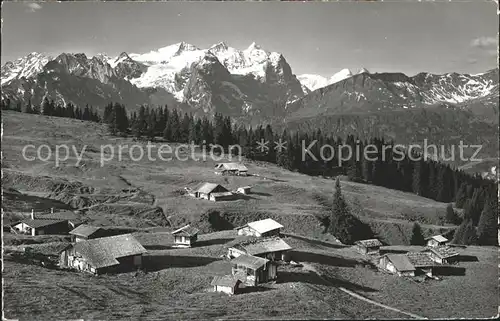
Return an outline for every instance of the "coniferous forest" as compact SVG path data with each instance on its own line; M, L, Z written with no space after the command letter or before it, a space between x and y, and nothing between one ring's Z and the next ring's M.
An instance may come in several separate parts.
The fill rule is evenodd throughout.
M385 147L395 143L376 137L362 141L351 135L344 139L325 134L319 130L308 132L286 132L276 133L270 125L247 128L244 124L235 124L230 117L217 113L211 118L206 116L197 117L166 106L153 108L146 106L141 106L138 111L129 113L123 104L111 103L105 106L102 117L90 106L81 109L69 103L64 107L57 105L45 98L40 108L29 103L23 108L19 103L12 107L10 100L1 102L2 111L7 109L29 113L106 123L112 135L128 136L153 141L160 139L169 142L203 145L218 144L228 151L231 145L239 145L243 155L249 159L274 163L289 170L311 175L319 175L327 177L346 175L353 181L375 185L412 193L438 201L448 203L455 202L455 207L464 210L464 214L460 217L447 208L447 219L450 223L461 224L454 236L454 243L465 244L496 244L496 222L498 213L497 184L480 176L467 174L448 165L432 160L423 160L413 155L411 160L404 150L396 153L394 149ZM369 144L376 146L376 153L370 153L370 157L350 158L344 154L338 155L338 146L349 145L352 151L362 150ZM275 150L275 144L279 140L286 142L285 149ZM257 142L268 142L266 150L258 149ZM333 156L329 148L321 150L321 146L327 145L333 146ZM478 230L471 237L470 228ZM310 147L309 152L304 154L304 147Z

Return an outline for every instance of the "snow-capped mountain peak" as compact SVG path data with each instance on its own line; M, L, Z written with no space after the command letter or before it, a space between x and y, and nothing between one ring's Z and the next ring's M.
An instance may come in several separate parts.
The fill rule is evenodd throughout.
M309 74L304 74L297 77L301 83L303 85L307 88L312 91L336 83L353 76L352 72L349 69L345 68L335 74L329 78L324 77L319 75Z
M349 69L345 68L346 69L343 69L329 78L328 84L332 84L341 81L350 77L353 75L351 71Z
M34 76L43 69L43 68L52 58L41 53L35 52L31 52L27 56L18 59L14 61L5 63L1 70L1 84L3 85L15 79L26 78L26 79L30 78Z
M210 51L215 52L227 51L229 47L228 46L225 42L219 42L219 43L212 45L209 49Z
M356 73L359 74L366 73L370 73L366 68L362 68Z

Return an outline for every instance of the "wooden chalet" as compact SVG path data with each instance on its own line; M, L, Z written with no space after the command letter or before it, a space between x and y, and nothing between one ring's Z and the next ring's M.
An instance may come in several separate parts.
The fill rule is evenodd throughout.
M405 254L408 258L410 262L415 268L415 274L424 274L430 277L432 277L433 276L434 268L437 264L432 260L428 254L429 253L417 252L409 252Z
M81 241L73 244L61 251L59 258L59 266L65 268L69 268L96 274L119 272L134 271L142 266L142 255L147 252L143 246L130 234L122 234L113 236L100 238Z
M215 167L215 173L219 175L229 175L246 176L248 175L248 171L247 167L242 164L238 163L217 163Z
M237 277L233 275L226 275L224 276L215 276L212 281L211 284L214 288L214 292L222 292L226 293L230 295L238 294L238 290L242 284L242 281Z
M251 192L251 187L249 186L242 186L244 187L239 187L237 190L238 193L246 195L246 194L250 194Z
M449 242L449 240L448 239L441 235L437 235L430 237L425 240L428 247L435 247L447 245L445 244Z
M232 275L237 277L242 280L243 284L247 286L256 286L261 283L265 283L277 278L277 266L272 262L270 260L259 257L243 254L231 260L232 268Z
M435 262L441 264L448 264L453 263L458 261L459 257L459 253L457 252L452 248L448 246L441 246L437 247L430 247L423 251L424 253L428 253L429 257Z
M258 237L279 236L283 226L274 220L269 218L267 219L261 220L248 223L246 225L236 228L238 235L254 236Z
M84 224L82 224L77 227L69 232L71 236L71 241L74 242L78 242L87 240L92 239L108 236L105 230L99 227L92 226Z
M415 268L408 257L404 254L387 254L379 257L379 267L391 273L396 274L399 276L415 276Z
M190 193L193 197L214 201L232 200L236 197L224 187L218 184L205 182L201 184Z
M354 243L356 248L361 254L368 255L378 255L380 251L380 248L383 244L377 239L368 239L364 240L360 240Z
M287 261L291 258L289 254L292 249L292 247L279 237L272 237L268 238L261 238L240 243L233 246L228 249L228 258L237 257L243 255L250 255L264 258L268 259L272 261Z
M191 247L197 240L197 236L199 232L199 230L189 225L180 228L172 232L172 234L174 237L174 245L178 247Z
M68 224L67 220L63 220L43 219L24 219L12 226L13 229L18 233L26 234L34 236L37 235L45 235L49 234L58 235L63 235L69 233Z
M36 219L44 219L61 220L65 220L68 222L68 226L69 230L71 230L83 223L83 222L79 215L72 211L67 211L53 212L52 210L52 212L48 214L44 214L36 215Z

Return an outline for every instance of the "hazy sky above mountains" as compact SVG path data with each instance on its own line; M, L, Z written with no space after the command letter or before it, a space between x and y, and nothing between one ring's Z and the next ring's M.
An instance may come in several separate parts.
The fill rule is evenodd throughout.
M103 52L113 56L123 52L142 53L182 41L204 48L222 41L235 48L244 49L254 41L265 49L282 53L296 74L310 73L330 76L344 68L349 68L354 72L363 66L372 72L400 71L410 75L423 71L437 73L452 72L479 73L497 67L498 19L495 2L475 0L468 2L391 2L375 3L341 2L332 3L322 2L307 3L299 2L176 2L162 3L102 2L24 3L2 2L3 29L2 34L2 64L35 51L56 55L62 52L82 52L92 55Z

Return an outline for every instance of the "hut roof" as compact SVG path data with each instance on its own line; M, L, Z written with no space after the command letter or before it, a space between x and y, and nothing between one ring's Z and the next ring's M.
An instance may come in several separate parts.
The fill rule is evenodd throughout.
M430 237L425 240L430 240L432 239L436 241L441 243L443 242L447 242L448 240L448 239L441 235L437 235Z
M228 191L229 192L224 192L212 193L211 195L215 197L231 196L233 195L233 193Z
M265 265L269 262L269 260L262 258L250 255L243 254L231 260L231 263L241 265L255 270Z
M423 251L430 251L434 253L443 259L452 257L457 256L460 254L450 247L446 246L442 246L442 247L429 248Z
M197 192L207 194L211 193L218 187L224 191L227 191L227 189L222 186L218 184L205 182L205 183L200 184L196 189Z
M419 252L407 252L406 255L414 267L428 267L436 265L434 261L432 261L432 260L427 253Z
M234 163L218 163L215 167L216 169L223 170L231 170L244 171L248 171L247 167L245 165L238 163Z
M286 251L293 248L280 238L278 237L272 237L270 238L254 239L250 241L236 245L235 248L241 249L250 255L257 255L267 253Z
M26 220L22 220L21 222L31 227L32 228L37 228L44 227L57 224L68 220L56 219L24 219Z
M224 286L233 288L234 287L239 283L242 281L237 277L232 275L225 275L223 276L215 276L211 282L211 285L218 286Z
M416 269L405 254L387 254L386 256L390 262L392 262L394 266L397 270L401 272L408 271L413 271Z
M94 266L98 268L113 266L119 264L117 259L123 257L142 254L147 252L145 248L130 234L122 234L113 236L94 239L79 242L74 244L74 250L85 258Z
M193 236L197 234L198 234L199 230L196 228L189 225L187 225L185 226L173 231L172 234L176 234L189 236Z
M356 245L361 245L361 246L369 248L370 247L379 247L383 245L378 239L367 239L365 240L360 240L355 242Z
M276 229L283 228L283 226L279 223L272 219L268 218L267 219L251 222L245 225L260 233L265 233Z
M83 224L81 225L80 225L71 231L68 233L72 235L87 237L90 236L100 230L102 228Z

